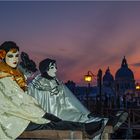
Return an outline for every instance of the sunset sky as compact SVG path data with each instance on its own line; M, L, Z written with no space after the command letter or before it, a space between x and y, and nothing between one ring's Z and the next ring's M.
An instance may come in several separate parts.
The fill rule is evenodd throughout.
M140 1L134 2L131 1L127 2L116 1L114 2L101 1L103 2L89 1L90 2L82 1L83 2L65 1L62 2L58 1L51 1L53 2L45 1L40 2L38 1L30 2L26 1L20 2L17 1L5 2L0 1L0 44L6 41L11 40L16 42L19 46L21 51L27 52L31 58L38 64L41 60L47 58L47 57L51 58L56 59L58 67L58 78L65 82L69 80L73 80L79 85L84 84L83 79L84 75L88 72L86 71L91 70L95 75L100 67L103 71L103 75L108 66L109 66L112 74L115 75L116 71L120 68L122 59L125 56L129 65L129 68L134 72L135 80L140 82Z

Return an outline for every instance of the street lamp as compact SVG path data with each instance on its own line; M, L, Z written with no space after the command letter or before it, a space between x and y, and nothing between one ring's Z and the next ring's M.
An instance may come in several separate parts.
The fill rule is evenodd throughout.
M90 71L88 71L87 75L84 76L84 80L87 82L91 82L92 80L92 76L93 78L97 75L95 75Z
M136 83L136 90L140 90L140 84L138 83Z
M91 71L87 71L89 72L84 76L85 83L86 81L88 83L87 94L86 92L86 97L87 109L89 107L88 100L88 96L90 92L90 82L93 80L92 77L94 78L96 75L94 75Z
M135 89L136 89L135 93L137 94L135 96L139 97L140 95L140 84L138 83L136 83Z

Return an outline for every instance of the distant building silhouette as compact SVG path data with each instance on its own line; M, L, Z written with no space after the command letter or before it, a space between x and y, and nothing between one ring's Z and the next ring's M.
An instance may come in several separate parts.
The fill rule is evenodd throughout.
M126 90L135 90L135 82L134 75L131 69L129 69L126 58L124 57L122 61L121 68L117 70L116 74L115 75L115 86L116 94L119 96L123 96Z
M115 74L115 79L113 76L110 71L110 68L108 67L104 75L103 76L101 83L102 101L103 101L105 106L108 107L121 107L121 106L125 107L126 105L126 95L127 91L133 91L131 92L135 93L135 81L133 72L128 66L126 58L124 57L122 60L121 67L117 70ZM84 103L84 100L86 100L86 90L87 86L83 87L76 86L76 84L72 81L68 81L66 84L71 91L74 92L77 97ZM97 86L91 87L90 92L88 94L90 102L92 100L96 102L99 102L96 100L100 100L97 98L100 98L99 91L100 87L99 86L99 82L97 77Z

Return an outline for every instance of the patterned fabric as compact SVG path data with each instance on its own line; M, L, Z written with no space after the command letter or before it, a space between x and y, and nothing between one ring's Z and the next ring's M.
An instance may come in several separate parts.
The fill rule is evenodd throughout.
M12 68L5 63L4 62L0 62L0 78L3 78L8 76L9 78L10 76L14 78L12 79L15 80L20 87L24 90L25 90L27 85L26 86L26 82L23 74L17 69Z
M6 140L10 139L14 139L18 137L25 129L28 125L30 121L35 123L42 124L50 122L50 121L43 118L42 117L45 113L40 107L34 98L25 93L13 79L12 77L6 77L0 79L0 139L2 140L6 139Z
M90 113L89 112L80 102L73 94L64 84L60 82L56 79L50 80L47 79L42 77L41 75L37 75L33 81L28 86L28 94L34 97L45 111L48 113L50 113L64 120L71 121L86 122L89 118L86 116Z

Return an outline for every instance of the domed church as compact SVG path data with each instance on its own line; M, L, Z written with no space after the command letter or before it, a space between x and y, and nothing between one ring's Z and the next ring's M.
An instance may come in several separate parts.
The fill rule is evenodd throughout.
M112 97L115 97L114 82L114 79L111 73L110 72L109 66L106 71L104 76L103 77L103 82L102 91L104 95L105 96L110 97L114 96Z
M135 82L134 75L131 69L129 69L126 58L124 57L122 61L121 68L118 69L115 75L115 90L117 95L122 96L124 95L122 94L124 94L126 90L135 90Z
M115 75L115 79L112 75L108 66L108 69L106 71L104 76L103 77L103 91L104 95L107 95L107 97L109 92L111 93L109 94L110 96L112 91L112 97L115 93L117 97L118 96L122 96L126 93L124 92L128 90L134 91L135 89L135 84L134 75L132 71L132 70L129 69L126 58L124 57L122 61L121 67L118 69Z
M103 85L107 87L113 87L114 85L114 78L110 72L109 66L108 69L106 71L104 76L103 77Z

